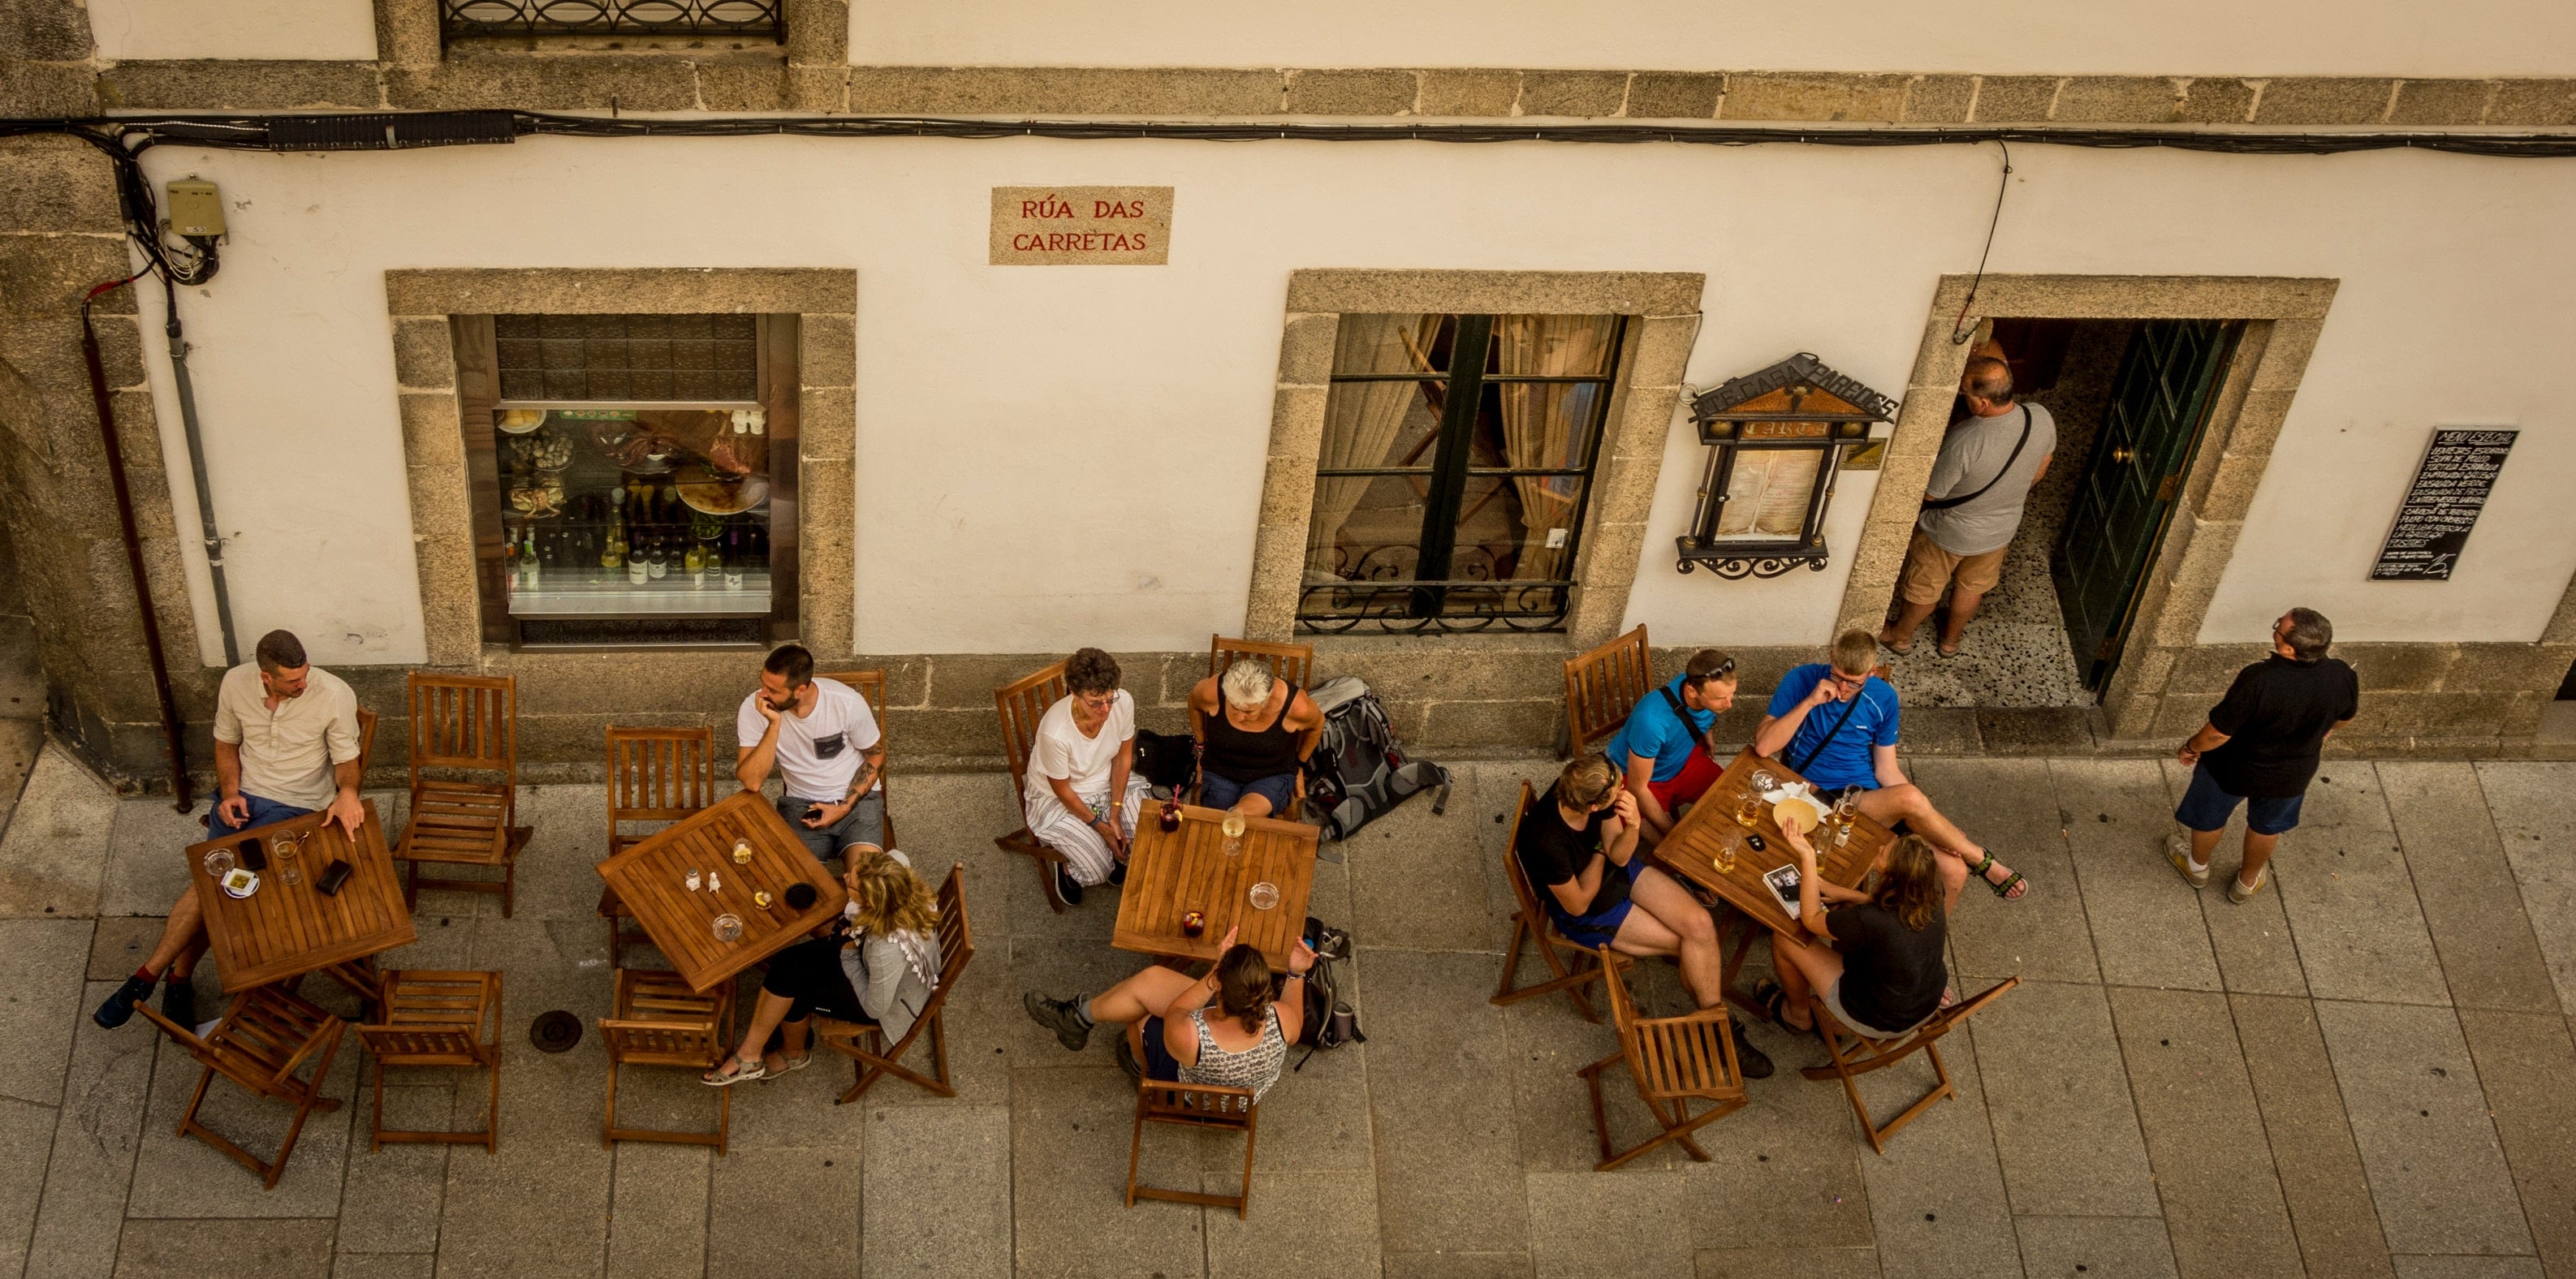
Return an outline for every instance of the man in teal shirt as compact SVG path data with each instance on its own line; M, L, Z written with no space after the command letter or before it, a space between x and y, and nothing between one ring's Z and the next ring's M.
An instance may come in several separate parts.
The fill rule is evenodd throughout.
M1640 700L1605 748L1605 755L1622 773L1622 784L1635 796L1642 823L1640 835L1651 847L1672 829L1683 806L1697 801L1722 773L1711 732L1717 713L1731 708L1737 684L1734 660L1725 653L1705 648L1691 657L1683 673Z

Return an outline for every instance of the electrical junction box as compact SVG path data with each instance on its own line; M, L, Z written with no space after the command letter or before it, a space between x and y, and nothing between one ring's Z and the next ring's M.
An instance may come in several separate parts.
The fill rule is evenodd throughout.
M172 232L185 237L221 237L227 232L218 186L212 182L189 178L169 182L166 187L169 228Z

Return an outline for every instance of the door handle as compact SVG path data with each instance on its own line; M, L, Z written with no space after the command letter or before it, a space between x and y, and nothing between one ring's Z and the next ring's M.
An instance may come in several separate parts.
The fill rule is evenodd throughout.
M2130 462L2134 456L2133 450L2125 446L2115 446L2110 452L2110 457L2115 463L2126 464Z

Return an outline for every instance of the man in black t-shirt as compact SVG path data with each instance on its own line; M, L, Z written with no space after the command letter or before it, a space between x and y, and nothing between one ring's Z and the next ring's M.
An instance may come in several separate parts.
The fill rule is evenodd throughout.
M2326 655L2332 639L2332 623L2313 610L2295 607L2275 622L2272 655L2241 670L2205 725L2178 750L2178 759L2195 770L2174 818L2190 832L2170 839L2167 859L2194 888L2207 886L2209 860L2229 818L2241 801L2248 807L2243 863L2229 886L2230 901L2241 904L2264 886L2279 836L2297 824L2305 789L2319 767L2322 743L2358 712L2358 680L2350 666Z

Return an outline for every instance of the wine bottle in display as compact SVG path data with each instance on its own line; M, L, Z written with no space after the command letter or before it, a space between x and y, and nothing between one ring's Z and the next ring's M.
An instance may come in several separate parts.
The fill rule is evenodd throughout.
M658 535L654 538L648 562L649 578L656 580L664 578L668 571L668 559L666 549L662 539Z
M541 580L540 562L537 554L536 533L532 526L523 527L523 544L520 555L522 585L527 590L533 592L539 589Z
M630 547L625 559L628 583L632 586L642 586L649 580L649 550L642 546Z
M505 527L503 554L502 558L506 584L509 590L518 590L521 583L517 535Z
M704 543L704 581L713 584L721 584L725 569L721 537Z
M684 557L684 569L689 577L693 588L702 588L705 583L706 555L704 545L692 541Z

